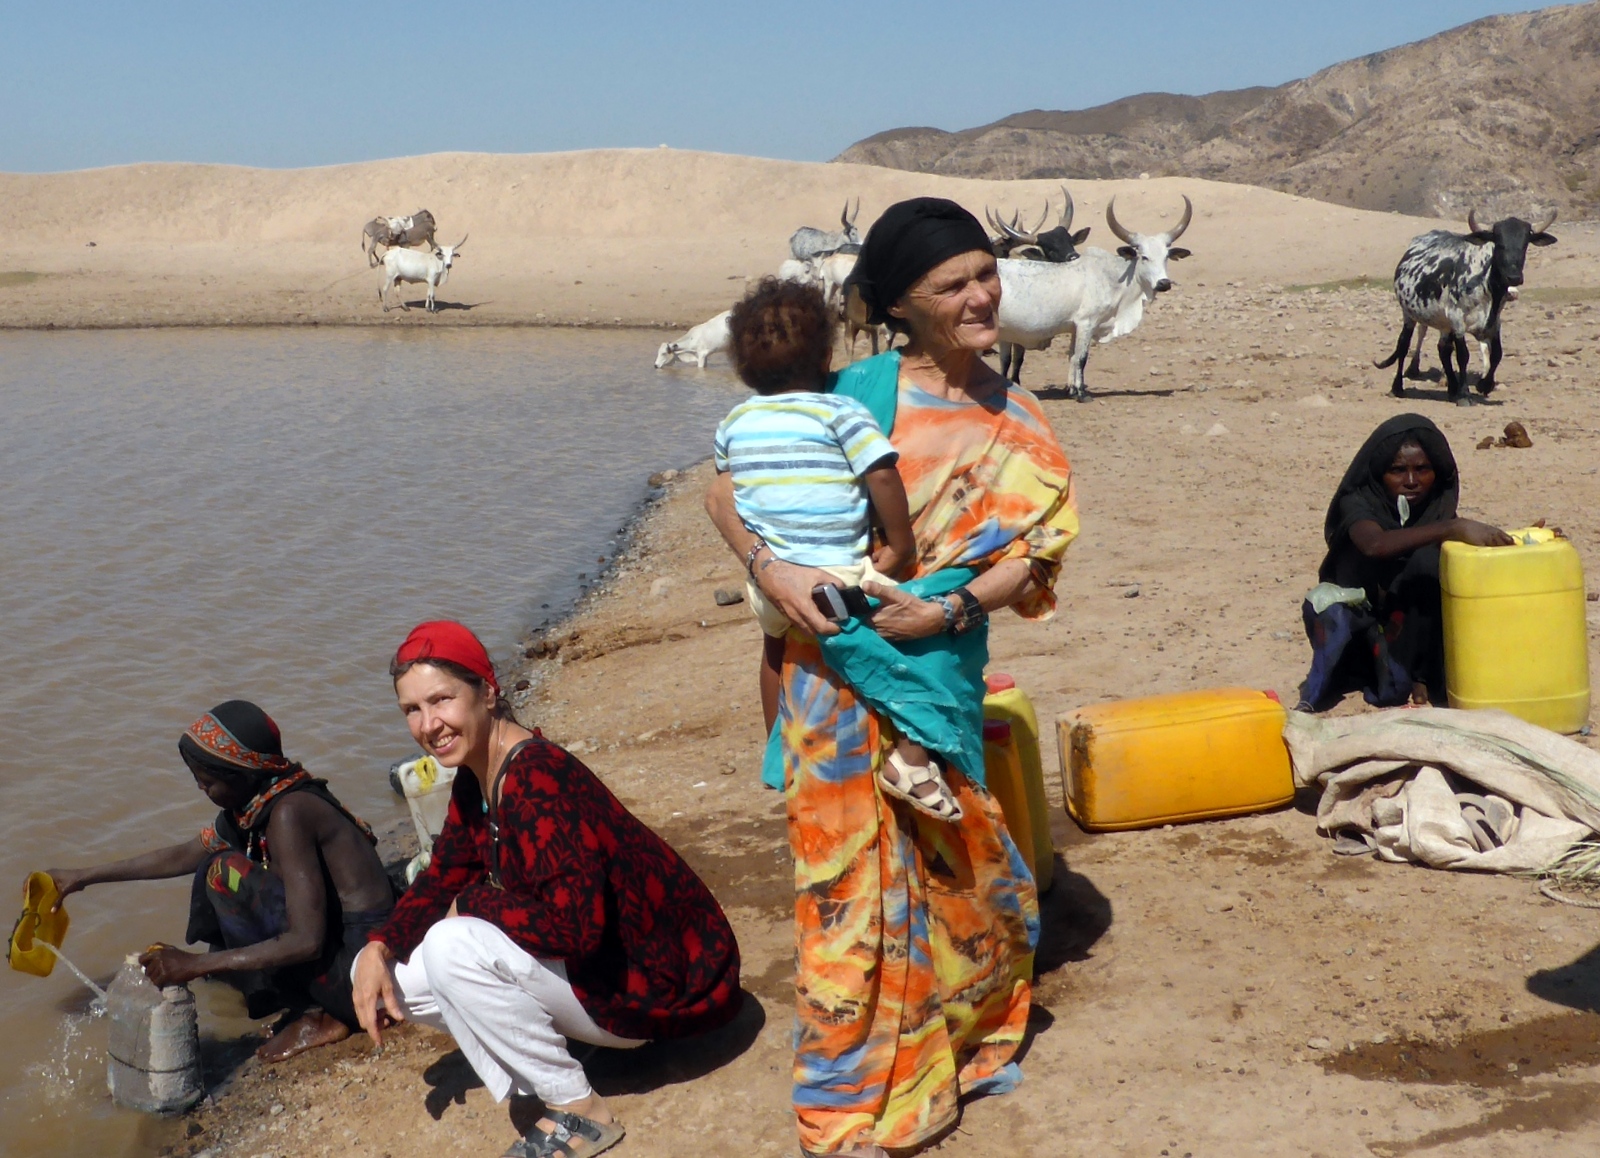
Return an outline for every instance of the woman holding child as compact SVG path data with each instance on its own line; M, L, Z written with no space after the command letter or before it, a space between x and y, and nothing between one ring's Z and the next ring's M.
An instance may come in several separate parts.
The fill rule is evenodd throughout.
M908 560L896 549L892 490L879 479L860 484L891 535L870 562L903 586L886 585L863 571L860 587L879 602L869 623L832 621L820 610L812 589L846 582L749 527L736 456L720 454L707 509L767 603L793 625L780 642L778 716L795 871L798 968L794 1099L802 1148L809 1154L869 1155L926 1145L956 1123L959 1097L1008 1092L1021 1078L1013 1058L1025 1035L1038 915L1033 883L983 782L981 750L965 740L980 719L988 615L1009 606L1029 620L1049 617L1059 562L1078 529L1070 465L1035 400L987 366L979 356L998 341L999 277L987 236L973 216L948 200L924 198L895 204L871 228L853 276L874 320L908 336L905 348L855 364L828 381L827 360L798 342L788 376L794 393L834 393L857 399L889 441L913 537ZM936 665L956 699L948 735L918 717L883 681L851 678L864 634L893 643L909 661L876 665L876 672L914 673L925 658ZM736 310L732 324L734 365L771 364L792 328L774 311ZM903 767L915 766L918 744L934 754L934 770L910 792ZM857 464L859 478L884 462L882 452ZM902 771L886 770L887 756L899 752ZM942 791L956 807L938 807Z

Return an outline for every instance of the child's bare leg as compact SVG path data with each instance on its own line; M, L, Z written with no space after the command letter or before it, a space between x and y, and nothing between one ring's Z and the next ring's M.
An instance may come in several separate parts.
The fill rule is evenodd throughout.
M781 679L781 672L786 640L782 637L764 636L763 656L759 674L760 694L766 732L770 735L778 714L778 702Z

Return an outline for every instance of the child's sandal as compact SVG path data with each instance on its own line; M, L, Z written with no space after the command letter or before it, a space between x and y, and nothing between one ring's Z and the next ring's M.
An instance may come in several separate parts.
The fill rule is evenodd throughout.
M934 769L934 764L912 765L897 752L890 751L879 774L879 782L885 792L908 803L918 810L936 819L949 822L960 820L963 815L962 809L948 786ZM937 793L920 796L914 790L929 784L937 785Z

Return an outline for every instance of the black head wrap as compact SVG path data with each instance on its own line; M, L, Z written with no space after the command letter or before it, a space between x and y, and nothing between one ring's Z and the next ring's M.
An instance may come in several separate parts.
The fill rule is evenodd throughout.
M1416 414L1401 414L1384 422L1371 434L1351 462L1327 511L1324 532L1330 553L1323 566L1324 578L1331 577L1330 565L1348 544L1349 529L1357 522L1371 519L1386 531L1402 528L1396 502L1384 486L1383 477L1402 444L1416 442L1427 456L1436 474L1433 488L1417 507L1413 507L1404 526L1411 527L1440 522L1456 517L1459 494L1458 468L1445 436L1431 420Z
M259 707L247 701L235 700L220 704L194 722L179 740L179 751L186 764L217 778L233 781L275 780L298 769L298 765L283 756L281 735L274 721Z
M976 250L992 252L990 238L976 218L955 202L940 198L922 197L899 202L887 209L870 228L848 282L858 287L872 324L890 324L888 312L917 280L947 259Z

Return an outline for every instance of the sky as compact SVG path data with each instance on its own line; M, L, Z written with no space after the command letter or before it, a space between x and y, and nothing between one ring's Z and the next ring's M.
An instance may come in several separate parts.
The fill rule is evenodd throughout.
M463 0L447 5L282 0L270 5L188 0L54 1L4 4L6 60L0 71L0 171L40 173L143 161L208 161L271 167L301 167L450 150L520 152L659 145L800 160L826 160L871 133L911 124L964 129L1025 109L1079 109L1145 91L1199 93L1293 80L1342 60L1422 38L1487 15L1539 6L1474 0L1125 0L1095 3L1025 0L772 4L753 2Z

